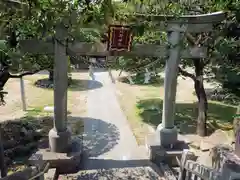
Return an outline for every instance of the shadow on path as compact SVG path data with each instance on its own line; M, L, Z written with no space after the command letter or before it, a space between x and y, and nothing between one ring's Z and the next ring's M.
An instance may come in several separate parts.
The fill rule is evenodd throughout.
M84 127L83 140L84 151L87 152L90 157L96 157L109 151L117 145L120 138L120 133L117 127L113 124L102 121L104 120L90 118L86 117L84 117L80 119L82 119L84 123Z

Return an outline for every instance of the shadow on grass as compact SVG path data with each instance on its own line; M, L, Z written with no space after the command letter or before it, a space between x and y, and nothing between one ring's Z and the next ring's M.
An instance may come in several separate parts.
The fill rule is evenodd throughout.
M138 78L135 76L131 76L133 81L135 85L150 86L158 86L156 87L163 86L164 84L164 78L160 77L161 76L152 77L152 79L151 79L149 84L144 84L144 77ZM122 76L124 77L119 77L118 80L123 83L130 84L129 80L128 80L127 76Z
M96 157L105 153L109 151L115 147L120 139L120 134L119 130L116 125L104 121L100 119L96 119L87 117L82 117L84 118L81 118L84 123L84 131L83 135L84 143L83 141L84 151L87 153L88 157Z
M89 157L96 157L109 151L116 145L118 144L118 141L120 137L120 134L118 129L114 124L108 123L102 120L86 117L84 117L68 116L68 127L71 132L72 137L74 137L73 139L82 141L82 137L84 142L80 142L79 146L83 145L83 150L87 153ZM53 118L51 117L43 117L40 122L42 127L44 127L43 133L46 138L48 138L48 134L49 130L53 127ZM48 149L48 144L45 140L45 142L41 144L41 148ZM31 122L35 122L35 119L31 121L31 117L26 121ZM81 147L76 147L73 149L78 149Z
M180 133L185 134L191 134L196 132L197 118L197 104L195 103L177 103L176 106L175 124L178 128ZM162 112L163 100L159 99L148 99L146 100L141 100L137 103L138 113L145 123L147 123L156 127L157 127L160 122L161 124ZM208 117L208 121L210 122L214 122L216 126L214 128L219 128L219 126L217 127L217 124L232 124L233 118L234 113L235 115L236 109L234 107L221 104L213 103L214 102L209 102ZM210 128L208 128L208 133L211 133L214 129Z
M18 119L8 120L8 121L1 123L2 133L2 140L4 148L4 152L8 167L12 167L17 161L19 165L26 164L29 157L36 151L38 147L43 147L49 148L45 146L47 141L48 137L49 130L53 128L53 117L49 116L39 117L28 116ZM108 123L102 120L85 117L68 116L68 126L71 131L73 137L83 139L84 150L88 153L89 157L95 157L105 153L109 151L117 145L120 135L118 128L114 124Z
M93 89L97 89L102 87L102 83L101 83L97 81L91 80L76 79L72 79L68 81L68 90L71 91L85 91ZM49 81L48 77L43 79L38 79L38 80L34 82L34 85L39 88L48 89L53 89L54 85L53 86L53 81ZM90 87L90 84L94 84L92 85Z

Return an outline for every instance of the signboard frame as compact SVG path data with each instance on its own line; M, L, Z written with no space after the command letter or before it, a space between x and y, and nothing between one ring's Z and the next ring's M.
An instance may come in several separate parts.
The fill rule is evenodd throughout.
M112 52L115 51L130 51L131 49L133 35L131 26L125 25L111 25L109 26L108 35L108 45L107 47L108 51Z

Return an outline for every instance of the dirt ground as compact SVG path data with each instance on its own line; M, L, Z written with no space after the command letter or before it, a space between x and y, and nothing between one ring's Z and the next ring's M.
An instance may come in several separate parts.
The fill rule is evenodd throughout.
M47 74L44 72L43 72L30 76L24 77L24 84L26 97L27 111L31 109L42 109L46 106L53 106L53 90L50 90L36 87L33 85L36 80L43 78L47 78ZM11 79L6 83L5 89L8 93L5 98L6 105L1 107L0 114L0 121L2 121L21 118L21 117L25 116L27 112L22 111L22 105L20 89L20 79ZM76 114L78 115L86 113L86 100L87 88L88 72L84 71L80 72L76 72L72 73L72 77L75 81L74 87L68 89L68 111L70 111L72 115Z

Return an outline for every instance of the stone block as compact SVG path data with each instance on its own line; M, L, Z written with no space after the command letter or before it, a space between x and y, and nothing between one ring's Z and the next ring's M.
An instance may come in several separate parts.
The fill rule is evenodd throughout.
M182 141L177 141L177 143L172 147L174 148L167 148L160 146L160 142L156 135L154 134L146 137L146 146L148 149L151 161L156 164L159 164L160 162L165 163L171 166L177 166L178 164L176 158L181 159L181 157L183 149L189 149L188 145L187 145Z
M51 152L48 147L46 147L47 141L43 142L45 145L36 152L36 154L41 154L44 162L49 162L50 164L50 168L56 168L58 173L74 173L77 171L78 171L81 161L82 151L82 143L77 139L73 140L72 139L71 146L69 149L68 153L59 153Z

